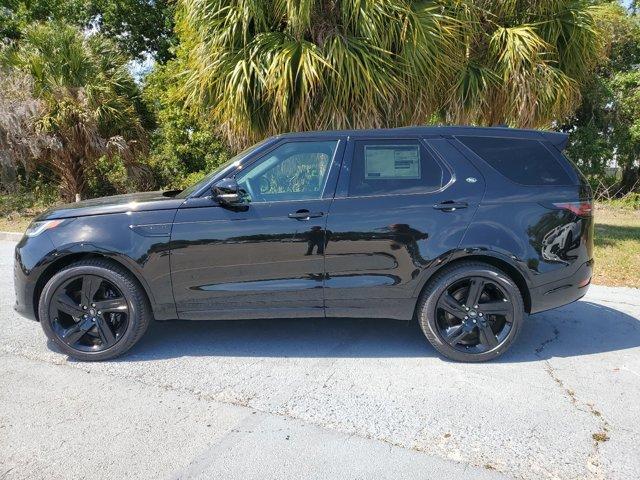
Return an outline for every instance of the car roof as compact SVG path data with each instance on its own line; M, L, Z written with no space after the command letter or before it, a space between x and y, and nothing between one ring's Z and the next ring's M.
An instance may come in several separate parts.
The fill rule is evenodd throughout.
M400 135L417 136L440 136L483 136L517 138L525 138L549 141L561 149L565 147L569 136L564 133L549 131L511 128L505 127L446 126L411 126L406 127L383 129L337 130L294 132L286 133L276 136L276 138L316 138L342 136L356 137L392 137Z

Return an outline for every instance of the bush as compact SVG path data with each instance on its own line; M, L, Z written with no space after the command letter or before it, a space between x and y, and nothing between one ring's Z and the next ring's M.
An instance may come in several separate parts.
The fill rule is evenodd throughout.
M131 187L132 182L127 175L127 170L123 161L119 156L109 159L103 156L96 162L88 176L88 191L89 197L98 197L111 195L128 192L133 190Z
M604 206L614 208L629 210L640 210L640 193L631 192L627 194L620 198L601 201L599 203Z
M46 181L44 175L34 175L28 181L21 177L18 182L18 188L16 192L0 194L0 216L10 218L14 216L33 216L45 210L59 201L59 194L58 187L53 183Z
M174 189L185 188L216 168L230 158L230 153L215 135L197 124L181 125L188 122L183 118L178 118L160 128L154 136L154 143L149 161L149 166L157 183L161 188Z
M160 65L147 77L143 95L156 117L158 125L151 138L151 153L148 163L159 186L168 189L180 189L190 185L206 174L210 172L230 158L230 152L213 130L212 126L201 120L190 115L176 91L175 76L177 61L173 60L164 65Z

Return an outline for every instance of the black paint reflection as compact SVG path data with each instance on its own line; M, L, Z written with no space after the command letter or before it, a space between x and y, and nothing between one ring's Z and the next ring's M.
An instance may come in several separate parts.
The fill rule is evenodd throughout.
M324 255L327 239L323 228L319 226L313 226L310 231L306 233L308 248L305 254L307 256L312 255L315 247L316 250L316 255Z

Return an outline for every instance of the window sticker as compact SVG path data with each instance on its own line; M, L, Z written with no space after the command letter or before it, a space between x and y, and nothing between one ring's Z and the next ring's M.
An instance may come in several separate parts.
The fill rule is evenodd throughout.
M409 145L365 145L365 179L421 179L419 146Z

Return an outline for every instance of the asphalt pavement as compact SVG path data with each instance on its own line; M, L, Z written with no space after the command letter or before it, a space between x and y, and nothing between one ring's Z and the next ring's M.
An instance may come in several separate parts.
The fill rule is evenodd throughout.
M585 299L563 308L529 317L516 345L496 362L474 365L450 362L440 358L414 326L396 321L353 319L157 323L127 356L112 362L82 363L70 360L48 343L38 323L21 318L13 312L12 242L0 241L0 479L214 478L229 479L404 479L510 478L525 479L637 479L640 466L640 290L592 286Z

